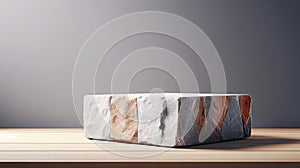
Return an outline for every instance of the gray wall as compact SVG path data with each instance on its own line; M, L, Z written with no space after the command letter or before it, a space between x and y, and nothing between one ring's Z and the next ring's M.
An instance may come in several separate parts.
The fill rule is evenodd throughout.
M0 127L81 127L75 112L72 100L72 72L76 57L81 47L89 35L100 26L112 19L127 13L148 10L156 10L174 13L190 20L199 26L208 36L214 44L222 58L227 78L228 92L235 93L250 93L254 99L253 108L254 127L300 127L300 112L298 107L300 88L299 70L300 58L300 1L287 1L265 0L249 1L237 0L217 1L167 0L93 1L66 1L46 0L42 1L24 0L15 1L11 0L0 0ZM210 89L207 73L201 61L193 61L195 54L183 44L169 37L155 34L145 34L134 36L121 42L106 57L106 64L101 68L109 68L111 64L117 63L118 57L127 49L133 49L137 47L144 47L150 44L176 51L181 56L188 60L193 71L198 72L196 76L199 84L200 91L209 93ZM175 79L167 73L153 69L148 69L136 75L130 86L130 92L148 91L155 87L159 87L167 91L178 91ZM96 92L105 93L109 92L109 86L102 83L110 76L102 71L96 75Z

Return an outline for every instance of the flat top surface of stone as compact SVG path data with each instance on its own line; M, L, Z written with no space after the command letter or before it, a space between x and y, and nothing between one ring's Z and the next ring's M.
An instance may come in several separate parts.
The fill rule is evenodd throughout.
M105 96L128 96L126 95L133 96L169 96L186 97L197 97L214 96L238 96L249 95L247 94L229 94L215 93L125 93L127 94L123 93L125 94L96 94L94 95ZM90 95L92 95L91 93Z
M62 129L58 128L50 129L44 129L38 128L36 129L0 129L0 162L66 162L128 162L132 161L145 162L200 162L300 162L300 129L265 129L253 128L253 135L248 139L189 147L190 148L169 148L153 146L132 144L104 141L97 141L97 143L84 137L82 129L78 128ZM152 151L160 151L165 150L153 156L136 158L132 157L126 157L116 154L119 152L123 152L130 156L132 154L144 155Z

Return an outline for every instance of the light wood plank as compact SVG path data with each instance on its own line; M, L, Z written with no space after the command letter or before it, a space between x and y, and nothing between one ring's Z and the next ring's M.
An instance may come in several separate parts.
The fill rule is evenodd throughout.
M287 144L277 145L270 145L262 146L258 145L253 147L243 148L231 149L233 148L218 148L214 145L200 146L195 149L183 148L177 149L179 148L168 148L151 146L141 145L136 146L135 144L128 144L117 143L113 144L0 144L0 152L17 151L21 151L19 152L26 151L92 151L107 152L107 150L120 151L142 151L140 152L149 151L154 151L177 152L183 152L190 151L188 152L220 151L228 151L232 150L239 151L258 151L256 152L263 151L300 151L300 143ZM221 146L223 144L217 146Z
M102 162L116 161L123 162L130 162L134 161L141 162L149 161L158 162L217 162L270 162L299 162L299 152L252 152L220 151L218 152L206 151L191 154L190 152L183 152L179 154L178 153L170 152L160 153L154 156L140 157L140 153L133 152L123 153L120 155L108 152L109 153L99 152L50 152L0 152L0 160L3 161L63 161L73 161L77 162L79 161Z
M85 138L82 129L0 129L0 161L15 161L19 162L23 161L27 162L32 161L42 162L51 161L55 161L64 162L68 161L77 162L81 161L96 162L112 161L117 162L126 161L136 161L141 162L146 161L169 162L167 161L178 162L268 162L300 162L300 129L253 129L253 134L249 139L196 146L185 148L169 148L153 146L121 143L106 141L96 141Z

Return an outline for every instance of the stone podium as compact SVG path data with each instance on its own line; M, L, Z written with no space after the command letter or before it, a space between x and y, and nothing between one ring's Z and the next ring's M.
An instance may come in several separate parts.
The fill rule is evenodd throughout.
M128 94L86 95L84 98L84 132L86 137L93 139L99 139L133 143L146 144L170 147L186 146L225 141L249 137L251 133L251 96L244 94L227 94L173 93L141 93L139 94Z

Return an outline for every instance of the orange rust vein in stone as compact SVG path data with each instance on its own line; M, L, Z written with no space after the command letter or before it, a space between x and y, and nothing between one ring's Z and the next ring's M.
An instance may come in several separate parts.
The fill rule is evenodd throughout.
M213 105L216 111L214 113L214 118L217 123L217 125L216 129L217 133L220 133L221 128L227 112L229 106L230 100L228 96L217 96L211 101L213 101Z
M113 139L120 141L135 142L137 141L138 132L138 128L137 113L136 99L129 99L126 97L118 97L116 98L112 98L111 105L111 131L110 138ZM121 105L123 106L118 108L118 106L122 106Z
M249 96L241 96L239 97L239 101L240 109L241 113L244 127L246 126L249 120L250 116L251 101L251 97Z
M199 101L199 105L196 121L196 123L200 132L201 132L203 127L204 127L206 120L205 105L205 101L203 97L200 97Z
M175 141L176 141L175 147L176 146L183 146L184 144L183 139L178 136L177 136Z

